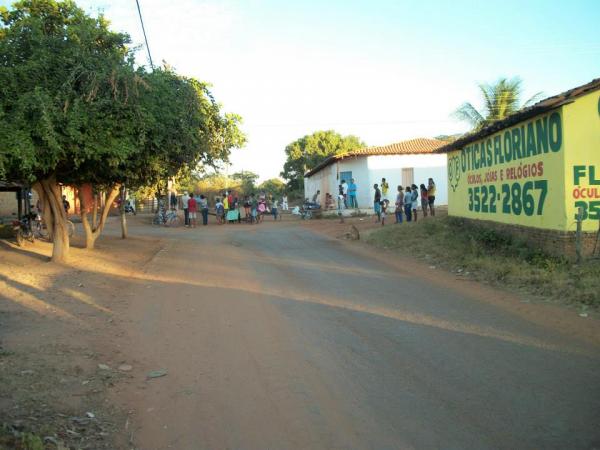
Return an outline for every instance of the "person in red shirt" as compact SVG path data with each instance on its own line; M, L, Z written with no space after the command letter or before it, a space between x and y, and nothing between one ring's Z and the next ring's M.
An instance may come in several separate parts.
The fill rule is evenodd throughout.
M197 203L194 197L190 196L188 203L188 207L189 219L190 223L189 226L193 228L197 227L196 226L197 212Z

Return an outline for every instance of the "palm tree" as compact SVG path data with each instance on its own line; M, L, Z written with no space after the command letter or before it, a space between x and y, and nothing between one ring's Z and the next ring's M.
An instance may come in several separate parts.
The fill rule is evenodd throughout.
M503 119L522 108L529 106L535 102L543 93L539 92L520 105L520 98L522 93L521 80L517 76L511 79L501 78L494 84L483 83L478 85L483 97L484 103L484 109L480 112L470 103L466 102L455 111L454 115L461 120L469 122L476 131L496 121Z

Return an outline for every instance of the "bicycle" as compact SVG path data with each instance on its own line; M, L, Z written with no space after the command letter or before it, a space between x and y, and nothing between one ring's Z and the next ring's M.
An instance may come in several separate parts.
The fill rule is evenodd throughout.
M165 217L165 221L164 225L167 226L178 226L179 224L179 217L177 214L176 210L172 209L166 213Z
M33 243L35 242L35 236L31 224L31 216L24 216L22 219L13 221L12 223L15 234L16 241L18 246L21 247L26 239Z
M33 226L32 228L33 232L36 237L44 239L48 239L49 235L48 229L43 219L38 215L34 220ZM73 222L67 219L67 224L68 236L72 237L75 231L75 226Z
M153 225L178 226L180 220L175 209L170 209L169 211L165 211L162 201L159 205L159 209L152 221Z

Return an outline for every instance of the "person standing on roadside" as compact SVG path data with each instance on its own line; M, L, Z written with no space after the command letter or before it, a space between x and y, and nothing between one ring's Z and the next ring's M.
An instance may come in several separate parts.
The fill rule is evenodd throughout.
M184 191L184 195L183 195L181 200L182 202L182 207L184 211L184 223L186 227L189 227L189 214L188 203L190 199L190 196L189 196L187 191Z
M208 225L208 214L209 210L208 205L208 201L206 197L202 194L203 195L200 195L199 207L201 211L203 223L204 226Z
M412 220L412 195L410 186L406 186L404 198L404 210L406 217L407 222L411 222Z
M433 179L429 177L428 181L428 185L427 189L428 193L428 204L431 216L435 216L435 211L434 206L436 191L436 186Z
M352 208L357 209L358 207L356 197L357 187L354 180L353 177L348 185L348 187L349 207Z
M253 223L257 222L258 214L258 202L256 198L254 193L252 193L250 197L251 211L251 219L250 223L253 224Z
M229 193L226 191L225 190L222 201L224 209L224 214L226 215L230 207L229 202Z
M224 204L222 203L220 198L216 198L215 208L215 212L218 225L219 224L223 224L224 219L225 215L224 210Z
M428 191L424 184L420 184L420 191L421 205L424 217L427 217L428 203Z
M389 185L385 178L382 178L381 183L381 189L382 199L384 200L388 200Z
M282 197L282 209L283 211L287 211L289 209L288 204L288 198L286 193L284 193Z
M417 211L419 200L419 189L417 185L412 183L411 188L412 212L413 221L416 222L417 220Z
M276 197L272 195L271 198L271 214L272 214L275 221L277 221L279 217L278 210L278 203Z
M374 210L377 217L377 222L380 222L381 218L381 203L382 195L380 190L378 184L374 184L373 188L374 188L375 191L373 204L374 206Z
M313 195L312 199L312 203L320 206L320 190L316 190L318 191Z
M385 219L387 216L387 211L389 204L389 200L385 199L384 199L380 202L381 208L381 225L384 226L385 224Z
M62 198L63 207L65 211L67 219L68 219L70 207L70 203L67 199L66 195L63 195Z
M196 227L197 211L197 203L195 197L191 195L188 201L188 211L191 229Z
M403 217L404 197L403 186L398 186L397 189L397 195L395 205L395 217L396 221L395 222L396 224L404 222L403 221Z
M344 198L344 208L347 209L348 207L348 184L345 182L347 181L343 179L341 184L342 190L342 194Z

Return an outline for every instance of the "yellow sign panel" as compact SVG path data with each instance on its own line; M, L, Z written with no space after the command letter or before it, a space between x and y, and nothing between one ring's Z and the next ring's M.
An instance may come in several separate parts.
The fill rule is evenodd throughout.
M584 230L597 230L600 213L600 131L599 111L590 117L588 96L597 99L598 93L580 98L573 103L501 131L448 154L449 204L449 214L459 216L548 229L566 231L574 229L575 213L580 206L585 212Z

